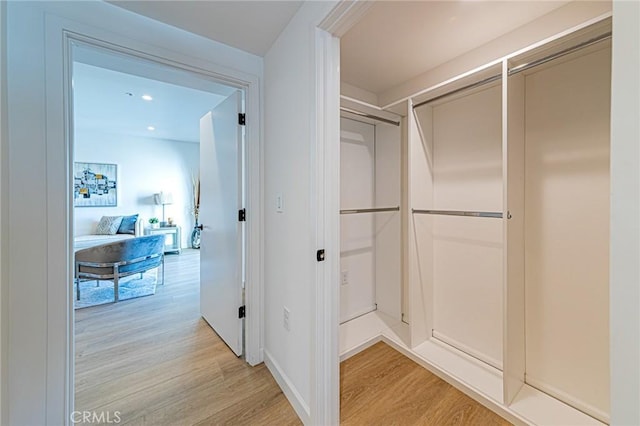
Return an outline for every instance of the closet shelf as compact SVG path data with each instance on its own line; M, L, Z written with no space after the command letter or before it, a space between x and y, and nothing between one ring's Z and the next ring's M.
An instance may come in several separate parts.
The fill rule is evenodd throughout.
M344 107L340 107L340 111L348 113L362 117L378 121L396 126L400 126L400 122L371 114L362 112L349 108Z
M611 39L612 35L612 32L607 32L598 36L583 42L537 60L519 65L508 70L508 75L510 76L529 69L546 63L556 59L560 58L577 51L588 47L603 41Z
M460 216L472 217L495 218L502 218L504 213L500 212L489 212L467 211L443 210L430 210L412 209L412 214L426 214L437 215Z
M396 207L373 208L357 209L348 209L340 210L340 214L352 214L369 213L384 212L395 211L399 211L401 207L397 206L394 206Z

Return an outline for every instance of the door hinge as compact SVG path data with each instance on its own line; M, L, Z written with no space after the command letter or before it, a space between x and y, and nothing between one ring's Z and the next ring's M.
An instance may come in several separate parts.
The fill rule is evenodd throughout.
M325 250L323 249L319 249L321 250L317 250L316 258L318 262L321 262L325 260Z
M245 222L246 220L246 209L242 208L244 209L239 210L238 213L238 220L241 222Z
M246 314L245 305L241 306L240 305L238 312L238 319L245 318Z
M238 124L244 126L246 123L246 117L245 113L239 113L238 116Z

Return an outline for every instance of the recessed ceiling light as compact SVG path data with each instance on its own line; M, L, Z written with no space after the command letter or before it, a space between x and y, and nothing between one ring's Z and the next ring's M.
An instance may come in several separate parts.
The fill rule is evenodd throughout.
M155 129L155 127L153 126L149 126L148 125L147 130L152 131L156 130Z
M147 101L151 101L153 100L152 96L148 95L149 94L145 94L141 96L143 100Z

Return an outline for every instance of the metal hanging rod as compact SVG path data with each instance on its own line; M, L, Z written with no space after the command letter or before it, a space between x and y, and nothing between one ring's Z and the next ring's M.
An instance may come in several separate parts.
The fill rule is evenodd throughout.
M384 212L395 211L399 211L400 209L399 205L394 207L375 208L359 209L350 209L340 210L340 214L350 214L369 213Z
M581 43L532 62L519 65L509 70L508 75L510 76L534 67L565 56L576 51L590 46L611 38L612 34L610 31L606 33ZM413 105L414 109L421 106L470 89L476 88L500 79L502 75L498 74L480 81L462 87Z
M531 62L519 65L513 68L509 69L508 74L510 76L542 64L552 61L584 48L591 46L600 42L611 38L612 34L610 31L606 33L598 36L578 44L542 58Z
M341 111L367 118L375 120L389 124L397 126L400 126L400 122L370 114L361 112L359 111L344 107L340 107Z
M414 105L413 106L414 109L423 105L434 102L441 99L464 91L482 86L501 79L502 74L498 74L493 76L492 76L485 79L462 87L448 92L430 99L424 101Z
M417 214L443 215L454 216L478 217L489 218L502 218L504 213L500 212L488 212L466 211L440 210L428 210L412 209L412 213Z

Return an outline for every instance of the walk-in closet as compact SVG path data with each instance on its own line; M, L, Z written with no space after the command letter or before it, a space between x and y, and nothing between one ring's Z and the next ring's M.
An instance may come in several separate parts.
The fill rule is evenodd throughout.
M343 84L340 152L341 214L340 360L344 360L382 340L510 421L519 424L605 424L609 423L609 245L611 42L611 17L605 6L567 4L527 25L442 66L382 94L369 93L351 82ZM535 39L534 33L554 18L557 31ZM401 97L408 86L416 89ZM479 63L480 56L492 59Z

